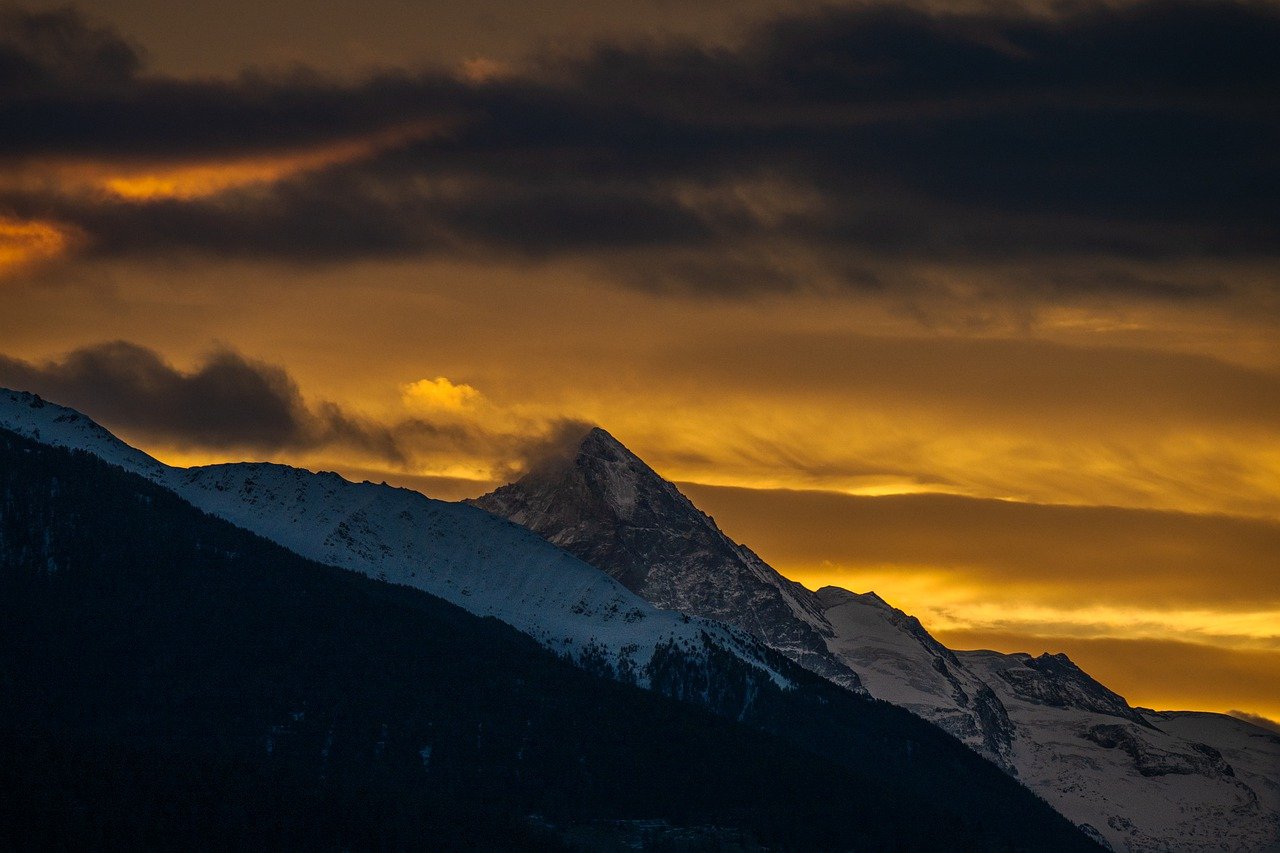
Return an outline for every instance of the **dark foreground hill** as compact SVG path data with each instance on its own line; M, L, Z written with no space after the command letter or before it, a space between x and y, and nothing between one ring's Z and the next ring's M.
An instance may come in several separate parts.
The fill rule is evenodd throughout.
M313 563L196 510L170 492L91 457L0 433L0 847L150 848L251 846L258 848L550 847L608 820L658 819L674 826L705 827L695 843L799 849L1092 849L1089 840L998 770L903 711L817 686L759 696L749 727L655 694L590 676L494 619L480 619L431 596Z

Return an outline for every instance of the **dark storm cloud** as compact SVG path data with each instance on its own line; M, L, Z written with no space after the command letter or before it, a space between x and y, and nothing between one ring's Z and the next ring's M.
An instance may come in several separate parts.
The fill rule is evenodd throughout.
M898 256L1035 256L1060 252L1087 252L1141 258L1185 254L1219 256L1276 250L1274 201L1280 188L1280 109L1273 95L1280 84L1280 11L1262 4L1156 2L1124 7L1078 4L1055 17L1031 17L1008 11L976 15L949 15L889 6L833 11L821 17L780 21L738 52L684 49L602 50L573 69L568 82L597 101L615 101L662 118L666 131L680 123L703 134L706 151L728 168L745 171L766 166L822 192L824 210L785 224L798 239Z
M72 9L40 13L25 11L13 6L2 6L0 10L0 92L8 99L58 94L73 94L88 91L108 91L128 84L143 66L139 52L111 29L92 25Z
M471 85L442 72L391 72L351 85L308 76L182 82L145 76L128 43L72 14L6 16L0 64L0 150L9 155L116 157L159 161L260 152L357 137L418 120L448 122L436 135L262 185L187 200L113 201L97 195L8 189L0 201L14 213L75 224L101 254L136 254L180 249L308 260L415 254L538 257L573 254L614 263L625 282L717 293L790 288L817 276L860 290L905 286L886 265L917 259L1006 260L1102 255L1134 262L1173 258L1250 259L1274 257L1280 242L1274 202L1280 195L1280 11L1273 5L1216 1L1063 5L1051 16L1013 9L960 14L876 4L776 20L734 49L682 43L603 46L577 56L544 57L519 75ZM1129 271L1101 279L1060 275L1032 286L1050 296L1105 294L1178 299L1223 296L1222 283L1167 283Z
M114 30L92 24L77 10L29 13L13 6L0 10L0 152L5 158L67 156L181 160L212 155L268 151L281 147L305 145L440 116L454 103L459 86L443 76L387 72L354 86L342 85L302 69L286 74L265 75L248 72L232 80L181 80L145 75L141 52Z
M328 443L354 445L388 459L403 458L396 440L387 430L359 421L332 403L309 407L284 369L247 359L229 350L216 351L192 372L182 372L164 361L155 351L125 342L113 342L78 349L59 361L36 365L0 355L0 382L10 387L31 390L114 425L179 442L184 445L211 448L248 447L271 450L310 447Z
M704 228L697 218L673 205L640 194L594 186L565 187L531 179L517 184L482 179L468 180L464 193L438 194L415 186L409 174L362 175L352 168L280 182L266 195L258 188L225 192L207 200L97 201L86 207L78 199L34 209L41 215L71 220L94 237L93 250L102 256L177 249L307 262L423 254L484 257L496 253L529 257L623 246L632 248L695 241Z
M355 414L330 401L306 401L294 380L283 368L243 356L229 349L216 350L189 372L174 367L153 350L119 340L78 349L57 360L38 364L0 355L0 386L35 392L55 402L75 408L112 429L185 448L213 450L244 449L267 453L282 451L351 451L393 466L411 468L415 457L442 452L499 458L502 476L515 476L571 436L583 434L589 426L567 419L529 426L527 430L503 433L470 423L408 418L384 422Z

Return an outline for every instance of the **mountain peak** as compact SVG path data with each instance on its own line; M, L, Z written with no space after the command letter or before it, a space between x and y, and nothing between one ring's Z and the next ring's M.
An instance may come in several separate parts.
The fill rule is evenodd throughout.
M614 436L602 427L598 426L593 426L582 439L579 447L598 446L609 447L618 449L629 452L621 442L617 440Z
M877 607L886 610L894 610L891 606L873 590L865 593L856 593L844 588L830 585L817 589L815 595L820 602L824 610L850 603L855 603Z
M812 592L781 576L749 550L734 543L684 495L606 431L597 427L587 432L576 445L534 467L526 476L474 501L479 507L529 528L588 563L600 568L658 607L716 619L738 626L810 669L854 690L861 689L856 673L830 656L823 635L830 629Z
M590 429L577 441L550 453L530 467L529 471L517 481L477 500L482 507L494 511L491 505L502 505L505 509L515 499L534 515L522 511L520 523L530 526L534 516L565 506L589 507L593 515L605 514L619 519L634 520L637 515L650 519L658 506L662 506L664 514L674 510L701 515L677 490L606 430L597 426ZM509 512L498 512L514 519Z
M601 427L595 426L579 441L575 462L579 466L590 465L593 460L611 463L625 462L631 474L638 477L644 477L661 480L658 474L610 433Z

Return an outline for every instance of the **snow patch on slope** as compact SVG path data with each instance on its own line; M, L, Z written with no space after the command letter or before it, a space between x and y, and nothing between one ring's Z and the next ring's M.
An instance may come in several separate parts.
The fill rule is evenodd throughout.
M1140 712L1062 655L1005 654L991 651L951 651L931 637L918 621L875 596L829 587L817 591L835 632L830 647L857 670L872 695L918 713L987 755L998 749L1001 764L1073 822L1118 851L1267 850L1280 843L1280 737L1220 713ZM970 728L974 718L983 721L981 728Z

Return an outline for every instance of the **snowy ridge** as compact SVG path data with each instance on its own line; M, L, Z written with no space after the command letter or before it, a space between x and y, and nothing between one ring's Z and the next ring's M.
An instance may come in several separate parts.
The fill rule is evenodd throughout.
M987 651L956 652L959 659L997 692L1016 725L1014 760L1022 780L1074 823L1091 827L1116 850L1145 851L1273 850L1280 847L1280 737L1227 715L1198 712L1141 712L1131 708L1124 715L1091 707L1095 700L1063 701L1042 695L1036 682L1063 679L1054 673L1066 656L1009 655ZM1090 684L1077 682L1066 690L1091 692Z
M478 615L495 617L523 631L550 648L581 662L586 658L607 662L622 679L648 686L644 670L658 646L671 641L690 652L701 649L704 636L767 670L781 686L788 681L751 652L754 644L720 624L653 607L608 576L521 527L470 506L434 500L410 490L367 483L351 483L332 473L317 474L281 465L240 463L173 470L168 481L172 488L198 508L250 530L318 562L353 570L386 581L425 590Z
M530 635L549 648L586 666L647 687L647 667L657 650L675 648L692 657L704 657L710 645L727 651L778 685L790 686L771 654L745 633L714 622L656 608L611 578L520 527L470 506L434 500L409 490L368 483L351 483L332 473L317 474L281 465L244 463L183 469L167 466L125 444L83 415L23 392L0 390L0 426L37 441L87 452L174 491L195 506L312 559L432 593L478 615L493 616Z
M169 468L143 452L128 445L90 419L74 410L45 401L37 395L0 388L0 427L52 446L83 450L119 467L157 481L164 477Z
M739 626L815 672L852 671L865 691L928 719L1014 775L1089 834L1118 851L1262 850L1280 846L1280 737L1222 714L1140 712L1063 656L952 651L933 638L917 620L875 596L827 586L814 593L782 577L747 548L729 541L689 500L602 430L593 430L571 454L477 500L476 504L527 526L610 574L656 604L683 608Z
M966 668L953 652L931 637L918 620L892 607L873 593L859 594L831 586L819 589L816 594L834 631L828 642L831 651L858 672L871 695L903 707L932 722L1016 776L1019 773L1011 757L1014 728L1004 705L990 687Z
M858 671L871 695L906 708L944 728L972 747L984 738L983 755L998 748L1002 765L1074 823L1118 851L1269 850L1280 844L1280 737L1221 713L1141 712L1081 670L1064 655L1005 654L991 651L951 651L931 637L918 621L874 596L826 586L817 593L830 606L826 613L835 630L831 647ZM975 716L985 722L980 732L966 727Z

